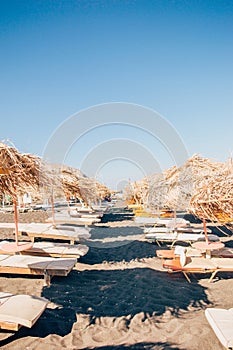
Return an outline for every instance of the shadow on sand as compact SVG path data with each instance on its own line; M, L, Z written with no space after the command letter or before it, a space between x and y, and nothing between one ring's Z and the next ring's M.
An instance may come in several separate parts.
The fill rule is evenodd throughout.
M178 348L178 347L173 344L172 344L165 342L161 342L153 343L141 342L143 343L139 343L131 345L124 345L122 344L118 346L107 346L95 347L96 350L141 350L185 350L185 349ZM87 348L84 350L90 350L94 348L92 348Z
M110 246L106 248L104 243L99 243L102 248L98 247L99 248L90 246L88 254L81 258L80 262L92 265L97 264L103 263L104 261L109 262L120 262L122 261L129 262L136 259L139 260L145 258L155 257L155 246L148 242L140 241L136 241L123 240L117 242L118 246L112 247Z
M105 223L110 222L119 222L127 220L132 220L134 216L133 214L129 212L130 213L124 212L125 213L119 212L110 212L112 213L107 213L102 217L101 222Z
M58 277L54 277L51 287L44 287L42 296L59 306L54 309L46 309L32 329L21 328L13 337L1 342L0 345L4 345L11 341L27 336L44 338L49 335L52 329L54 333L62 337L70 333L74 324L77 320L77 314L84 315L88 318L88 325L94 325L96 321L102 317L124 318L128 327L133 318L140 316L143 323L146 319L151 319L155 322L159 322L158 316L162 316L168 308L173 317L181 317L182 313L190 309L201 309L205 307L209 304L205 288L198 284L190 284L185 280L175 275L169 275L165 273L148 268L133 268L135 269L115 270L88 270L80 272L74 270L66 278ZM157 349L175 349L168 344ZM150 348L150 344L146 348ZM118 347L111 349L118 349Z

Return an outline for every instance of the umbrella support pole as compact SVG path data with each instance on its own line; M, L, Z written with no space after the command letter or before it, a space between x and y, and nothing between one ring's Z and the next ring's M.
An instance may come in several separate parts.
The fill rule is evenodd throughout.
M14 215L15 229L15 238L16 246L18 246L18 237L19 233L18 228L18 213L17 204L17 200L15 197L13 200L14 211Z
M207 220L203 219L203 225L204 229L205 239L206 243L209 244L209 241L207 231L206 221Z

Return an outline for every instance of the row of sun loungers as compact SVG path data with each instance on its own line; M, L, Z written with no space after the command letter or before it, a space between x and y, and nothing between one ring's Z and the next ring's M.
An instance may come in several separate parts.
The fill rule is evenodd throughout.
M171 243L171 246L175 245L178 242L185 242L191 245L192 243L205 240L204 227L199 225L191 226L190 222L182 218L153 218L156 222L153 227L145 227L144 229L145 239L149 241L153 242L160 246L161 243ZM211 229L207 228L208 237L210 242L215 242L219 241L219 237L217 235L211 234Z
M40 275L44 276L45 282L48 286L52 276L67 276L74 267L78 259L86 254L89 250L88 246L81 244L73 244L77 241L90 238L89 228L66 226L56 226L55 229L53 225L45 223L32 223L30 224L19 224L18 226L20 234L25 234L30 237L31 241L33 242L32 247L26 250L22 250L19 255L15 255L4 250L7 242L2 240L0 243L0 273L28 274L29 275ZM70 241L70 244L65 243L43 242L34 242L35 238L62 240ZM8 228L15 229L15 223L1 223L0 228ZM26 242L19 242L19 245Z
M218 273L225 272L233 272L233 249L225 247L221 249L211 251L211 258L205 258L204 251L190 247L183 247L176 246L176 248L168 249L160 249L156 250L156 255L162 259L162 265L165 270L169 272L181 272L190 284L191 281L189 275L192 274L210 274L209 283L213 280ZM153 224L153 227L144 228L145 238L150 241L155 242L160 246L160 242L172 243L172 246L179 241L191 243L205 239L203 228L197 227L191 227L190 223L186 223L183 227L179 227L176 220L176 228L172 219L161 219L136 217L134 221L146 225ZM207 308L205 311L206 318L213 331L223 346L227 349L233 349L233 308L228 310L217 308ZM211 230L207 229L209 242L215 242L219 241L219 236L211 234Z
M19 232L21 235L26 234L33 241L32 247L19 253L21 254L7 253L4 249L8 241L0 241L0 274L18 274L44 276L45 285L50 286L52 276L67 276L72 270L77 262L77 259L87 254L89 247L83 244L73 244L77 241L85 240L91 237L89 228L79 226L88 226L100 221L106 207L96 213L88 208L74 208L69 212L56 213L55 220L57 225L54 225L54 218L49 218L47 223L18 224ZM5 329L13 331L17 331L22 326L31 328L46 308L49 301L44 298L27 295L13 295L9 293L0 292L0 329ZM44 242L34 242L36 238L59 240L68 240L70 244L66 243ZM6 228L15 229L15 223L0 223L0 228ZM22 241L17 244L22 244Z
M203 241L205 238L204 233L204 229L201 227L195 227L191 226L189 222L187 222L180 220L180 223L183 223L182 227L173 227L174 219L166 219L166 225L162 226L156 226L143 229L145 234L145 239L156 243L160 246L161 241L166 243L171 242L172 246L180 241L185 242L191 244L197 241ZM207 228L208 237L211 242L219 241L218 235L210 234L211 230Z
M19 232L22 235L27 235L33 243L31 248L21 251L20 254L16 254L4 251L4 246L9 242L5 241L0 241L0 274L11 274L44 276L44 285L50 286L51 280L53 276L67 276L75 266L79 258L87 253L89 249L87 245L74 243L91 238L89 227L79 227L93 224L100 221L99 216L89 216L84 214L83 218L73 218L69 216L64 217L58 214L59 219L55 227L52 219L50 223L42 223L18 224ZM18 331L21 326L32 327L37 320L41 315L49 302L47 299L28 295L14 295L7 293L0 293L0 329L4 329L14 331ZM57 243L49 241L43 242L34 242L36 238L59 240L66 240L71 243ZM6 228L15 229L15 223L0 223L0 228ZM70 225L59 225L59 221L62 224L72 224ZM23 245L23 242L18 243Z

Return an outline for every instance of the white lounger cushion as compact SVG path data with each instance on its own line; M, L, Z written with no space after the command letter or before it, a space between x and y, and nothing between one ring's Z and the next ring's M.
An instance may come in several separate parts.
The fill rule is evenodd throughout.
M177 238L177 240L186 241L196 241L205 240L205 236L201 234L195 233L178 233ZM219 237L218 236L213 234L209 234L208 237L209 241L213 242L214 241L219 241Z
M189 233L179 233L175 232L171 233L163 233L159 232L161 233L147 233L145 236L146 239L150 239L160 241L180 241L193 242L203 240L205 240L205 236L201 234ZM208 234L209 241L219 241L219 237L216 235L210 234L209 236Z
M233 269L233 259L231 258L211 258L211 261L215 264L216 268L223 269Z
M177 234L175 233L149 233L145 235L145 238L148 239L156 240L161 241L172 241L177 239Z
M46 254L56 254L61 256L65 255L69 256L70 255L83 256L87 254L89 250L89 247L85 245L79 244L72 245L64 243L58 243L50 242L46 241L48 242L34 242L32 248L28 249L27 250L29 254L34 252L35 253L41 253L41 255ZM9 243L9 241L5 240L4 241L0 241L0 255L2 252L6 255L6 250L5 253L3 248L6 243Z
M59 258L43 257L37 256L17 255L0 255L0 268L8 267L17 268L24 268L40 270L42 274L47 270L49 270L50 274L54 274L59 275L65 271L70 271L75 265L78 259L72 258Z
M205 315L209 323L222 345L227 348L233 348L233 308L232 308L228 310L224 309L213 308L209 308L205 310Z
M81 218L83 217L78 218L70 217L71 216L60 215L56 214L54 219L51 217L50 216L47 220L46 218L46 222L51 222L51 224L54 220L55 218L55 222L60 223L75 224L77 225L82 224L87 225L91 225L95 223L98 223L102 220L98 218Z
M170 228L166 227L148 227L150 228L145 228L144 231L145 234L150 233L171 233L173 232Z
M209 270L214 270L216 269L216 265L212 262L212 259L208 259L197 257L193 257L183 266L187 269L192 269Z
M27 295L13 295L8 293L4 293L0 292L0 322L9 322L19 324L30 328L36 321L40 316L45 309L49 301L45 298Z
M136 216L134 219L135 222L145 224L154 224L161 225L169 227L173 227L177 224L181 224L190 225L190 222L182 218L175 218L177 219L171 218L164 218L152 217L148 217Z
M156 217L152 218L154 217L142 217L138 216L134 218L134 221L139 224L156 224L158 219Z
M151 227L147 228L144 229L144 233L163 233L163 232L167 233L171 232L184 233L182 234L186 233L191 234L191 233L196 234L203 234L203 236L204 238L203 229L199 228L195 228L187 226L188 227L179 228L179 227L175 229L167 226L166 227L156 226L155 227ZM209 228L207 231L207 233L211 233L212 232Z
M44 223L28 223L30 224L24 223L19 223L18 226L19 231L21 232L25 231L26 232L44 232L48 230L64 231L64 230L76 232L78 234L86 234L91 230L88 228L78 227L61 224L56 225L56 229L53 225L54 224ZM0 223L0 228L8 228L15 229L15 224L13 223Z

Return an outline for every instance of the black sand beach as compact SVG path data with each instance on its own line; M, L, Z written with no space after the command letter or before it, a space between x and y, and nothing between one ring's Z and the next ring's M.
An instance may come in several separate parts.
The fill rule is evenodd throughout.
M204 314L205 307L217 307L228 308L232 307L233 289L232 273L222 275L212 283L208 283L208 276L203 275L195 277L190 285L181 274L169 274L161 268L161 262L155 255L156 246L144 240L143 229L135 224L131 212L125 210L123 206L111 208L100 223L91 228L92 238L85 243L90 247L88 254L81 258L72 272L66 277L53 277L51 287L44 287L42 278L27 276L7 275L0 275L0 291L15 293L32 294L45 297L50 300L48 307L32 329L22 328L16 333L2 331L0 345L2 349L27 349L34 350L47 349L51 350L56 349L96 349L100 350L133 349L172 349L181 350L212 349L219 350L223 349L209 326ZM21 213L19 222L43 222L48 214L44 211ZM12 214L0 214L0 220L9 222L13 220ZM13 233L9 230L2 230L2 238L13 238ZM232 239L224 237L228 244L232 246Z

